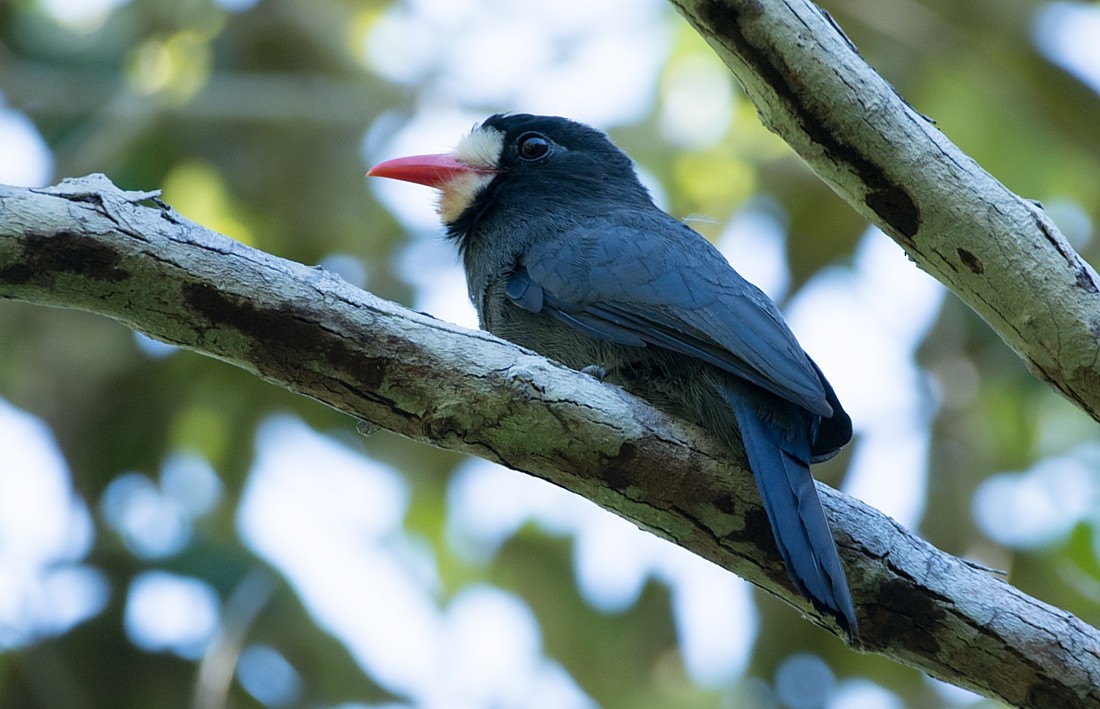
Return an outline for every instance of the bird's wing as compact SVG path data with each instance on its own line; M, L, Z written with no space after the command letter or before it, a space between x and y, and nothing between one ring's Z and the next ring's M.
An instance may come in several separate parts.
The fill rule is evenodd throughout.
M775 305L760 291L738 275L715 248L684 225L662 214L639 223L637 216L625 224L609 218L606 223L586 224L530 249L505 286L513 302L531 312L545 312L594 337L624 345L660 347L713 364L826 418L833 414L818 373L783 320Z

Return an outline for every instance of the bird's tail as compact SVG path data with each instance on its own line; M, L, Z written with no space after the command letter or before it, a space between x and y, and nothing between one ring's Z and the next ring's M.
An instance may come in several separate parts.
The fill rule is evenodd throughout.
M754 408L740 397L732 394L727 397L738 419L749 464L753 472L779 549L793 584L819 611L833 615L851 638L858 635L858 626L846 578L809 469L809 439L790 441L777 425L764 420Z

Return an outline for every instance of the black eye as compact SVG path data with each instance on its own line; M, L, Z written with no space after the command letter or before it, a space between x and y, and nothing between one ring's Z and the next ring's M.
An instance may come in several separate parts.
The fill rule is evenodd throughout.
M550 143L545 137L537 133L531 133L523 134L518 141L518 151L519 155L522 159L530 161L537 160L547 155L550 150Z

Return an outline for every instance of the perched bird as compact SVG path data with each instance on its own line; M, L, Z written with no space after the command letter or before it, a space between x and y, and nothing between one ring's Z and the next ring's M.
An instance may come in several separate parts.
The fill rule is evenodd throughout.
M732 450L744 447L790 579L818 610L834 617L851 638L859 632L847 582L810 471L810 464L832 457L852 436L851 422L819 368L802 349L771 299L741 277L706 239L656 206L636 175L632 161L601 132L565 118L498 113L477 126L448 154L396 158L376 165L367 174L419 183L441 190L437 209L463 260L469 292L484 329L576 369L597 374L672 414L697 423Z

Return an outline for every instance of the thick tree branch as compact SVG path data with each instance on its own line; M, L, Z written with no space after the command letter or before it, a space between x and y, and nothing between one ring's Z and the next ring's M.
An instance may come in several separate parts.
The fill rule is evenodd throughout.
M730 461L698 429L668 417L622 391L483 333L470 331L420 315L351 287L330 274L258 252L186 220L166 207L137 204L151 194L121 192L100 175L40 191L0 186L0 298L86 310L109 316L153 337L233 363L279 385L416 440L477 455L545 479L581 495L763 587L836 633L831 621L816 615L789 585L744 460ZM861 649L878 652L945 680L1022 707L1100 706L1100 633L1069 614L1049 606L923 542L880 513L825 486L819 485L848 572L862 630Z
M767 127L783 137L842 198L896 240L919 266L947 285L990 324L1034 372L1099 421L1100 411L1100 278L1071 248L1041 208L1011 192L956 147L923 116L917 113L867 64L826 13L807 0L671 0L733 71Z

